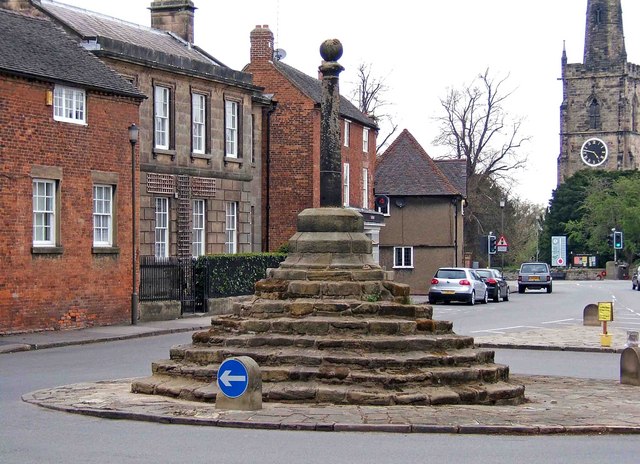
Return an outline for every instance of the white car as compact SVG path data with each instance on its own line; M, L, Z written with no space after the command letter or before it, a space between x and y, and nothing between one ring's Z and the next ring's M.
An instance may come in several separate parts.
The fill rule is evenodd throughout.
M488 292L487 287L481 276L474 269L468 268L452 268L447 267L438 269L431 281L431 286L429 292L429 304L435 304L440 301L447 303L453 301L461 301L473 305L478 301L486 304L488 300Z

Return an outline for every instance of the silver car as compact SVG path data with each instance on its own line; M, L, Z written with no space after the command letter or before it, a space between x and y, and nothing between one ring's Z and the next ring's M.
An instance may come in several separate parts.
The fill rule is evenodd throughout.
M435 304L440 301L447 303L453 301L462 301L467 303L472 306L478 301L486 304L488 300L488 294L487 287L480 275L474 269L468 268L439 268L431 281L431 286L429 292L429 304Z

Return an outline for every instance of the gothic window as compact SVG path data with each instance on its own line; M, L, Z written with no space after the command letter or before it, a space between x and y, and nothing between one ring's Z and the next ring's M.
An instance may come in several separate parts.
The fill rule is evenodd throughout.
M638 125L637 114L638 104L639 104L637 95L634 95L632 106L632 131L637 132L638 132Z
M602 22L602 10L600 6L597 6L594 12L595 25L600 25Z
M601 129L600 106L598 100L594 98L591 102L588 109L589 117L589 125L590 129L597 129L595 130Z

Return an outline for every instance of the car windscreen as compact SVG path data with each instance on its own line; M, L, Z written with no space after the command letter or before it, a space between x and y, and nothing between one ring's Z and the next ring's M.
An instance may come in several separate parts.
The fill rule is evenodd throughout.
M437 271L436 276L437 278L448 279L465 279L466 277L465 271L461 270L449 269L441 269Z
M486 278L490 278L494 277L493 272L488 270L477 270L476 272L481 276Z

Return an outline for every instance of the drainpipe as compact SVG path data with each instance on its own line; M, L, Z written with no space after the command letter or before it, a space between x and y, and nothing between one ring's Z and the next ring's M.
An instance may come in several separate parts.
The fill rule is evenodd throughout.
M271 146L270 142L271 126L271 114L276 111L277 102L272 100L269 108L267 111L266 145L266 161L265 174L266 178L265 193L265 201L266 207L265 212L266 216L265 223L264 248L267 253L270 249L269 245L270 233L270 164Z

